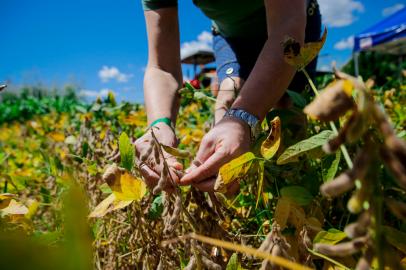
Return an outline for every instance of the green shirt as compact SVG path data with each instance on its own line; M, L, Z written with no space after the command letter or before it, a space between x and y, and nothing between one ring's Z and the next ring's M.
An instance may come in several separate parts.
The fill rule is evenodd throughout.
M216 30L221 33L224 37L249 37L266 36L267 34L264 0L193 0L194 4L201 9L206 16L211 19ZM142 0L144 10L153 10L168 7L177 7L177 0Z

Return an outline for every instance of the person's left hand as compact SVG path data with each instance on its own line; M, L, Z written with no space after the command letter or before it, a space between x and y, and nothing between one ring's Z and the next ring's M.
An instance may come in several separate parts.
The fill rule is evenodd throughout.
M195 159L191 167L187 170L185 175L180 180L180 185L188 185L190 184L199 189L206 192L213 191L216 178L216 176L221 166L244 153L249 151L250 143L250 130L248 124L236 118L225 117L208 132L203 138ZM235 183L227 189L230 190L237 190L239 187L239 183Z

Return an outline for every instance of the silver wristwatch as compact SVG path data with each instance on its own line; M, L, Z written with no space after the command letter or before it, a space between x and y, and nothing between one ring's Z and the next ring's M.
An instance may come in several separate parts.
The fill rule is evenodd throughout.
M239 119L243 121L249 125L251 133L251 140L254 141L258 136L261 130L261 124L258 118L250 113L244 110L240 109L230 109L225 113L225 117L231 117Z

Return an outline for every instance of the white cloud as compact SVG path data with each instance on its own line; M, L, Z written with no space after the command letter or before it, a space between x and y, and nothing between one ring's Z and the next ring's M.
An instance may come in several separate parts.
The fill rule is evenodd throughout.
M334 46L335 49L338 50L343 50L352 49L354 46L354 36L348 36L350 37L341 40L337 42Z
M206 31L204 31L198 35L197 40L182 43L181 48L181 57L190 53L196 50L212 50L212 38L213 40L212 34Z
M404 8L406 6L402 3L397 3L399 4L396 4L392 6L385 8L382 10L382 14L383 16L387 16L391 15Z
M322 14L323 22L327 25L331 27L340 27L347 26L353 23L357 18L353 13L361 13L365 10L364 6L360 1L350 0L334 0L336 1L328 0L319 0L320 9Z
M79 92L79 96L83 97L94 98L99 97L103 98L107 97L109 91L115 92L113 90L105 88L106 89L101 89L100 91L88 90L84 89ZM117 95L116 92L115 95Z
M115 80L118 82L126 82L134 75L130 74L121 73L117 67L111 66L113 67L103 66L101 70L98 73L99 78L103 81L101 82L107 82L114 79Z
M322 71L327 72L332 70L331 66L327 65L323 65L317 69L320 71Z

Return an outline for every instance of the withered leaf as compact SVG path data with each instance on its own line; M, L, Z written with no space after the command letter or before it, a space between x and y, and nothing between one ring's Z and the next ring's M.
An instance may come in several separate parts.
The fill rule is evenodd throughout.
M262 142L261 149L261 155L265 158L269 160L270 159L276 154L279 148L281 139L281 122L279 117L277 116L272 120L270 124L271 128L270 132L267 138Z
M307 66L317 55L323 46L325 42L327 34L327 29L325 28L322 36L319 41L306 43L303 47L294 38L290 37L286 37L282 44L284 56L285 61L289 64L293 66L298 70L300 70Z

